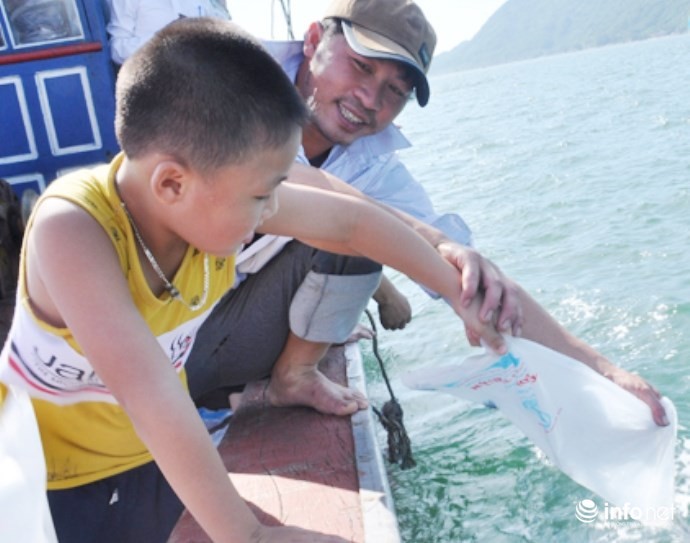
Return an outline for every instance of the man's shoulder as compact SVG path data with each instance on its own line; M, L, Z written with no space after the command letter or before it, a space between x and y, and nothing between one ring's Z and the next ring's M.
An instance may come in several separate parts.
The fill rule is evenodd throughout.
M285 64L292 59L296 59L300 60L303 56L302 51L304 42L299 40L263 40L262 43L264 47L275 60L285 68L286 68Z

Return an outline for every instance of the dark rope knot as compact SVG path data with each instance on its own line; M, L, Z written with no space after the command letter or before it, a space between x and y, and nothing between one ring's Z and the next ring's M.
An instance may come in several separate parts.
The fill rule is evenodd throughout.
M383 427L387 431L388 461L394 464L400 463L401 469L405 470L416 466L416 463L412 455L411 444L402 420L403 416L403 411L396 399L392 399L384 404L382 412L375 407L373 409Z
M372 407L374 412L387 433L388 455L389 462L400 465L403 470L415 467L416 463L412 455L411 443L403 422L403 411L394 394L382 360L378 352L377 333L375 322L369 311L365 310L374 332L372 342L374 354L377 360L391 399L384 404L382 410Z

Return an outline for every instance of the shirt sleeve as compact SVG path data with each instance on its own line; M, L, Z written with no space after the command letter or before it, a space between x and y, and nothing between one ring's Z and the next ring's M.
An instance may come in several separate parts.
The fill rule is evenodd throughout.
M110 37L111 58L116 64L121 64L152 36L158 30L170 22L178 18L180 14L176 13L172 5L168 2L145 2L141 0L109 0L110 8L110 19L107 26L107 30Z
M425 189L411 174L394 152L379 158L367 168L350 178L350 183L368 196L390 206L405 212L422 221L441 230L451 239L463 245L472 245L471 230L460 216L454 213L442 214L437 213Z

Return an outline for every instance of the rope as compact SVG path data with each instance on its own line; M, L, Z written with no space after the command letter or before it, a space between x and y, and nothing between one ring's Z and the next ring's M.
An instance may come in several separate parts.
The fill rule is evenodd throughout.
M387 433L388 457L389 462L395 464L399 463L402 470L415 467L416 463L412 455L410 440L403 422L403 411L395 396L381 357L378 351L377 331L374 319L367 308L365 311L374 332L372 340L373 351L378 363L391 399L384 404L381 410L371 406Z
M292 26L291 9L291 0L280 0L280 3L283 13L287 30L288 39L294 40L294 35ZM271 7L271 36L274 37L274 18L273 11L274 13L275 0L273 0Z

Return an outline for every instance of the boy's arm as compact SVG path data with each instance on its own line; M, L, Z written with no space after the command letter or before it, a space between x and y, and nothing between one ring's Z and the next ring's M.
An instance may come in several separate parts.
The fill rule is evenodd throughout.
M261 525L232 485L220 458L188 394L184 389L168 358L162 350L135 306L110 240L101 227L80 208L62 200L48 199L39 206L28 244L29 294L35 310L58 326L65 325L70 329L96 372L130 417L138 434L151 453L175 492L214 541L236 542L288 540L286 536L295 537L295 541L330 541L343 542L341 538L328 537L289 528L274 530Z
M505 342L492 323L481 322L478 314L482 299L479 295L471 298L469 305L462 297L462 277L458 269L440 255L436 249L416 232L392 214L361 198L291 183L283 183L277 190L278 212L261 226L261 232L293 237L320 249L331 252L363 256L401 271L414 280L441 294L464 321L465 325L497 352L505 351Z

